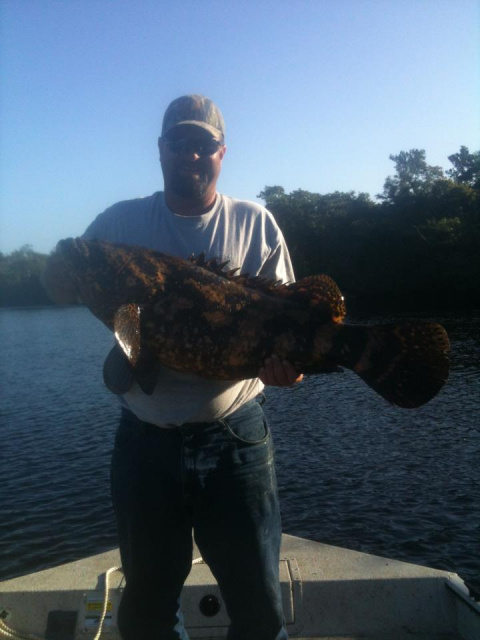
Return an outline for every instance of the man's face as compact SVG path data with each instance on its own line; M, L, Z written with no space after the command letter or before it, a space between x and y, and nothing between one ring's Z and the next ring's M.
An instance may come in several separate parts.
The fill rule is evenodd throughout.
M200 201L216 192L216 184L221 170L222 160L227 148L222 144L215 144L215 138L207 131L197 126L185 125L179 125L164 138L159 138L160 159L163 173L166 192L170 191L179 197Z

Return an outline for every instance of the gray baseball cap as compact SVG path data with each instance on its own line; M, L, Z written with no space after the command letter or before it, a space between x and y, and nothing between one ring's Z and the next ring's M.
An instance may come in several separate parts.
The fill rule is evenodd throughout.
M162 127L162 137L175 127L181 125L192 125L200 127L206 130L216 138L224 140L225 136L225 126L222 114L217 106L207 97L197 94L190 94L178 98L171 102L164 115Z

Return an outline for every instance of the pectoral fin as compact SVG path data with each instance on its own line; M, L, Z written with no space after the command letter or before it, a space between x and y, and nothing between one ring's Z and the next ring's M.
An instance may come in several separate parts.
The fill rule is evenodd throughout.
M140 358L141 344L140 319L141 313L141 306L134 304L128 304L120 307L115 314L114 319L114 334L118 344L122 350L132 367L135 368Z
M119 344L115 344L107 356L103 366L103 375L104 383L111 392L118 395L124 394L129 391L134 381L134 377L133 370L128 360Z
M114 317L114 334L117 341L118 349L121 353L114 356L119 368L122 355L124 360L123 369L129 368L132 376L129 389L135 380L145 394L152 395L157 379L157 373L155 363L151 356L142 349L142 335L141 324L143 309L141 305L129 304L119 308ZM113 385L122 388L127 384L127 373L118 383ZM125 391L114 391L114 393L125 393ZM107 382L108 389L112 390ZM125 385L122 384L125 378Z

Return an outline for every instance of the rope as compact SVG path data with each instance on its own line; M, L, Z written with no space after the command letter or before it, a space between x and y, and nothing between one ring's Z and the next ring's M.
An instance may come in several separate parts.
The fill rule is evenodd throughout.
M108 607L108 603L109 593L110 589L109 582L110 575L114 572L123 570L121 566L117 566L115 567L110 567L105 574L105 590L103 606L103 610L100 619L97 633L93 640L99 640L101 636L102 631Z
M21 631L15 630L8 626L4 621L0 619L0 637L8 638L10 640L45 640L43 637ZM116 567L111 567L105 574L105 588L102 615L101 615L97 632L93 640L100 640L105 619L108 607L108 601L110 588L109 583L109 579L111 574L116 571L120 571L122 569L121 565Z
M107 614L110 588L109 582L110 576L114 572L123 570L121 566L115 566L107 570L105 574L105 586L103 608L99 623L97 632L93 640L100 640L106 615ZM0 618L0 637L8 638L10 640L45 640L43 637L28 633L12 629ZM200 557L192 560L192 565L202 563L204 558Z

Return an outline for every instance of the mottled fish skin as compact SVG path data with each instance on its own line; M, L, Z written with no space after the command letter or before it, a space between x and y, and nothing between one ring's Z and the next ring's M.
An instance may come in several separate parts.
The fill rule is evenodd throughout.
M327 275L311 276L289 285L281 285L260 279L224 271L225 265L199 258L194 263L148 249L93 240L69 239L60 242L52 259L60 277L73 283L83 301L97 317L113 331L137 378L145 377L160 362L169 367L213 379L236 380L256 377L265 359L273 354L292 363L299 372L316 374L334 371L340 366L352 369L374 390L393 404L403 407L418 407L434 397L446 381L449 367L449 342L445 330L439 324L414 322L385 325L349 325L343 323L346 311L343 298L336 284Z

